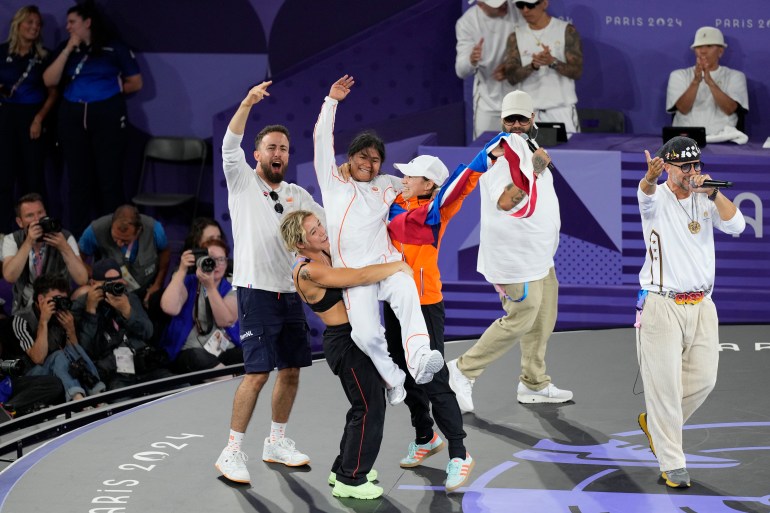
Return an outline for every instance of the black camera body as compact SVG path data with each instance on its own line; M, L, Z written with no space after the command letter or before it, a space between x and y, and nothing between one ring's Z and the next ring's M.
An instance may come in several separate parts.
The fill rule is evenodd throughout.
M62 231L62 225L60 221L54 218L46 216L42 218L38 221L38 225L40 226L43 231L43 234L53 233L57 233Z
M0 377L6 376L20 376L24 374L24 363L20 358L15 360L0 360Z
M53 297L50 301L54 304L55 311L59 311L63 312L70 311L72 307L72 300L65 296L60 295Z
M202 272L207 274L213 272L216 267L216 263L214 259L210 257L206 249L196 248L191 250L195 258L195 267L188 268L188 274L194 274L197 268L201 269Z
M106 295L108 293L114 296L120 296L126 294L126 289L125 285L121 282L117 281L109 281L102 284L101 288Z
M76 360L71 362L68 371L71 377L77 379L86 389L93 389L100 380L99 376L92 374L83 358L79 358Z

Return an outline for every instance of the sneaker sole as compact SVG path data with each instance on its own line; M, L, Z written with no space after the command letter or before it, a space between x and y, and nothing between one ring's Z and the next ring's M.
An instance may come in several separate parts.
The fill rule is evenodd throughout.
M336 486L332 491L332 496L340 498L353 498L363 500L371 500L379 498L384 494L384 490L376 495L361 495L354 493L344 493L340 491L336 490Z
M230 481L237 483L244 484L250 484L250 480L242 480L236 479L223 472L219 466L219 465L215 464L215 467L223 476L224 477Z
M652 453L656 456L652 439L649 430L646 418L646 413L641 413L638 417L638 423L643 432L646 436L648 440L649 446Z
M565 403L573 399L572 397L560 399L561 398L554 398L536 395L517 395L517 401L523 404L546 403Z
M665 483L668 487L675 488L688 488L692 485L691 484L690 482L684 483L677 483L670 481L667 477L666 472L661 473L661 477L665 482Z
M445 363L444 359L440 353L433 353L424 367L422 372L415 377L415 383L419 385L428 383L432 381L434 374L441 370Z
M269 463L277 463L282 464L289 467L297 467L307 465L310 463L310 460L308 459L301 462L295 463L290 463L277 460L269 459L264 459L263 457L263 461Z
M473 460L470 465L467 473L464 480L455 486L451 487L446 486L448 487L445 488L447 492L452 492L461 487L465 485L465 484L468 480L474 467L475 467L475 460Z
M399 464L401 468L412 468L421 465L424 460L433 455L443 450L445 444L443 440L440 444L427 453L418 461L414 463L401 463Z

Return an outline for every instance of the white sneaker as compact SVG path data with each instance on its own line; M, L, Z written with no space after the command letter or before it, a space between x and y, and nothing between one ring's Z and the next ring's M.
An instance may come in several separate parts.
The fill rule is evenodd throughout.
M543 389L539 391L532 390L520 382L517 391L517 400L521 403L563 403L573 399L573 394L571 391L558 389L556 386L550 383Z
M394 406L403 402L406 397L406 392L403 384L394 387L386 390L386 394L389 404Z
M250 483L250 475L245 463L248 459L247 455L241 451L232 451L226 447L222 452L216 462L215 467L222 473L224 477L231 481L239 483Z
M460 410L464 413L473 411L474 407L472 399L472 390L475 379L471 379L462 374L457 365L457 358L446 363L449 373L449 384L451 388L455 393Z
M414 379L416 384L425 384L432 381L434 374L442 369L445 363L443 356L439 350L432 350L422 355L418 364L417 372Z
M307 465L310 461L308 456L296 450L294 441L288 438L281 438L270 444L270 439L269 437L264 440L263 455L262 459L266 462L281 463L290 467Z

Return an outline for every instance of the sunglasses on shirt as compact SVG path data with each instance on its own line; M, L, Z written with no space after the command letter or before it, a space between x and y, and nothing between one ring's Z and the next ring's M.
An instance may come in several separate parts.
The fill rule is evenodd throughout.
M268 195L275 202L274 206L274 210L279 214L283 213L284 209L283 205L279 202L279 198L278 194L274 191L270 191Z

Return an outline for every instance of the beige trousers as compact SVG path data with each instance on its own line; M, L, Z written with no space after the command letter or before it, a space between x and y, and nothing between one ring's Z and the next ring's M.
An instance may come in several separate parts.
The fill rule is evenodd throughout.
M502 285L507 295L502 300L502 305L507 315L496 320L482 335L478 341L458 359L458 368L465 376L474 379L481 375L488 365L502 356L514 346L517 342L521 342L521 372L520 381L533 390L542 390L552 381L546 373L545 356L548 341L556 323L558 296L558 283L554 268L551 268L546 278L528 283L526 298L521 302L514 301L522 297L525 287L524 283Z
M648 416L648 424L661 471L672 470L687 467L682 446L682 426L702 404L716 384L719 354L718 335L718 319L715 304L708 298L696 305L677 305L674 300L650 292L647 298L641 317L641 325L637 332L637 354L645 391L645 404Z

